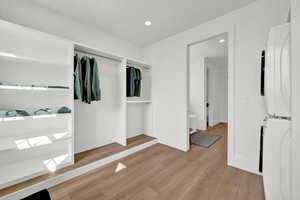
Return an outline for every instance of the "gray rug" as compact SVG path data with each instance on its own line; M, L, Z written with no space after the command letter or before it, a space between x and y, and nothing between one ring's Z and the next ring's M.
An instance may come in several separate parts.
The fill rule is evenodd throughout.
M219 139L221 138L221 136L208 134L198 133L191 135L191 142L192 144L208 148L212 145Z

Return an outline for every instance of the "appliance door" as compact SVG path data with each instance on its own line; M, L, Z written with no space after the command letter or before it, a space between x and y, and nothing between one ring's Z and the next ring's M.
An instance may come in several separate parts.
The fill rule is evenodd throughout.
M268 44L266 54L266 59L264 89L266 105L268 114L273 115L290 117L290 92L291 88L290 73L290 24L285 24L283 25L277 26L271 29L269 36Z
M291 122L287 120L269 119L266 124L264 132L264 140L263 163L263 177L265 193L265 200L291 200L291 177L290 173L291 163Z

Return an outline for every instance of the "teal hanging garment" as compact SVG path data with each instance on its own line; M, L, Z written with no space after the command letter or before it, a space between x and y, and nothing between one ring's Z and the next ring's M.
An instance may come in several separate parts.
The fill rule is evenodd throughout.
M78 55L75 55L74 58L74 98L76 99L83 100L83 89L82 72L82 68L80 59Z
M101 100L101 91L100 87L99 74L97 62L95 58L91 58L90 60L91 72L91 95L92 101L97 101Z
M126 94L127 92L127 97L134 97L135 93L135 81L137 76L136 71L134 67L131 67L127 66L126 73L126 85L127 89Z
M135 68L136 74L136 78L134 82L135 86L134 92L134 96L139 97L141 96L141 81L142 79L141 70L137 68Z
M83 102L90 104L92 100L91 95L91 68L89 58L86 56L85 56L81 58L82 71L83 81Z

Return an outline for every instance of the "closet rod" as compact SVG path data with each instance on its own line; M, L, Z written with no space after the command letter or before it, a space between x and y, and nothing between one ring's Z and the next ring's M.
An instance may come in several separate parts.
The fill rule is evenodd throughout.
M140 66L127 65L126 68L132 67L137 68L141 70L150 70L148 67Z
M112 60L119 62L123 61L122 60L106 56L98 54L92 53L87 51L75 49L75 52L86 54L90 55L104 58Z

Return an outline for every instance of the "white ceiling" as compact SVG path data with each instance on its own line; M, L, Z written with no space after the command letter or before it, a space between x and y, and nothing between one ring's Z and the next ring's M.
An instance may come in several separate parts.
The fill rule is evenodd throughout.
M132 42L137 45L142 46L155 42L190 28L244 6L256 0L30 0L39 6L48 9L86 24L92 25L118 37ZM147 20L152 21L152 26L147 27L143 24Z
M223 34L218 36L217 36L208 40L190 46L190 59L194 59L211 58L227 58L228 49L228 45L227 40L228 42L227 34ZM223 43L218 42L222 39L223 39L226 41Z

